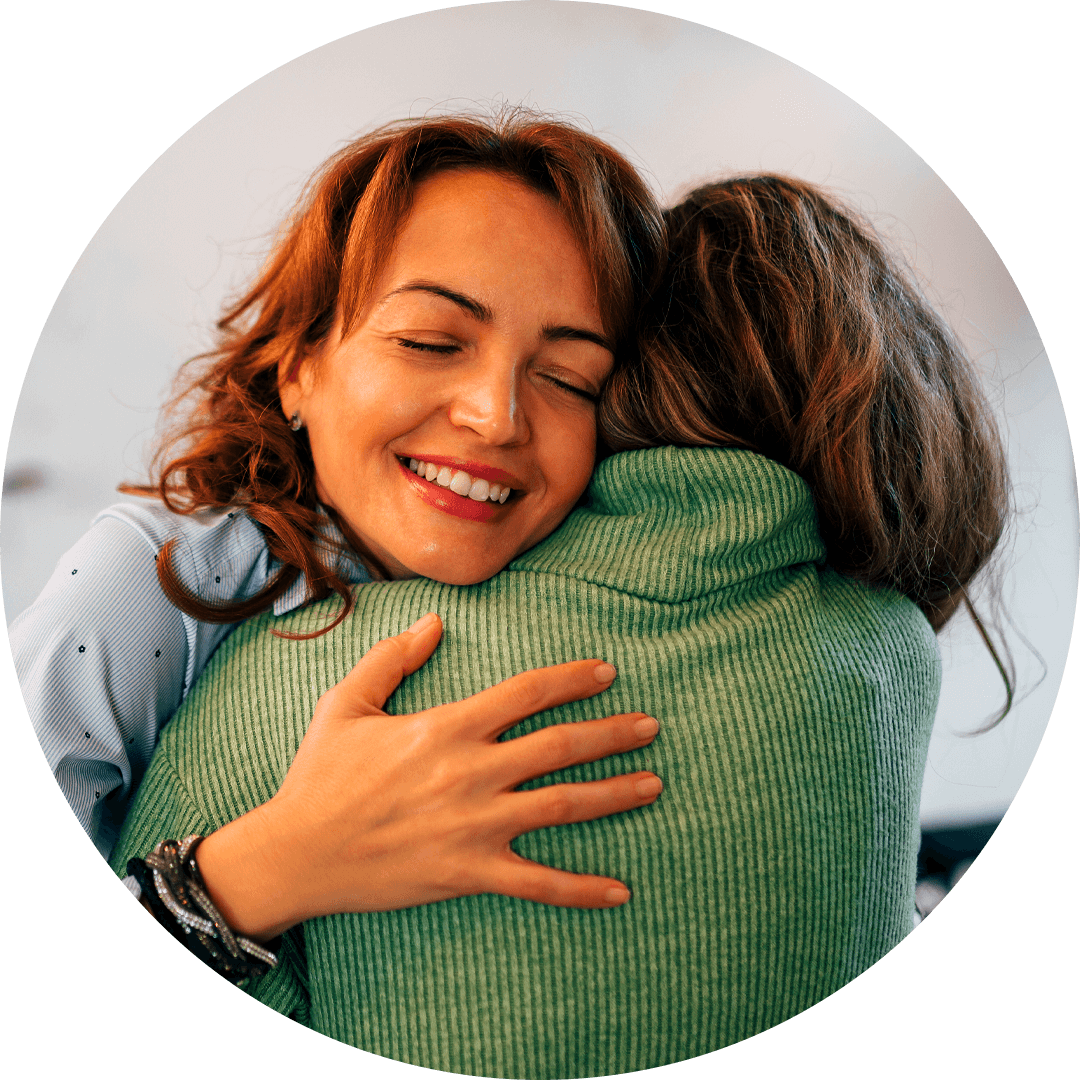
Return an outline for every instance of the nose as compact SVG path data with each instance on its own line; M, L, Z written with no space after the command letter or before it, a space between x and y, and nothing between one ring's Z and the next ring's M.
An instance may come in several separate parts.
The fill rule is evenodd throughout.
M486 443L503 446L521 444L528 440L530 432L528 421L523 404L520 384L522 367L511 358L495 356L479 362L469 370L461 372L449 405L449 420L457 427L471 429Z

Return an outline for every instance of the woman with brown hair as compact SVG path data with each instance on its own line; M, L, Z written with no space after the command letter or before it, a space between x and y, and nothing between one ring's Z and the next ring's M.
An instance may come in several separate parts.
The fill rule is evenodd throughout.
M706 1053L777 1024L845 985L912 930L920 790L941 672L935 636L1000 536L1007 505L1001 446L960 348L871 229L811 184L766 175L706 185L669 213L669 270L640 319L641 352L612 374L601 397L600 429L615 452L599 463L584 501L557 531L484 582L460 589L421 579L365 586L347 622L317 640L300 640L328 614L325 601L290 621L293 641L275 639L267 617L253 619L232 636L163 738L113 859L118 871L158 844L153 861L190 903L190 838L180 847L167 839L259 825L264 791L293 801L297 776L322 776L334 791L348 783L324 750L330 708L360 732L393 691L395 720L414 733L419 710L535 666L597 650L619 664L620 678L605 691L605 708L644 708L661 719L661 737L630 760L664 776L665 797L643 811L520 836L517 855L586 872L606 871L633 885L632 904L580 912L488 894L464 861L451 876L460 899L386 912L339 903L300 923L290 897L305 867L283 858L253 890L230 890L230 920L257 936L285 930L277 967L246 987L263 1002L340 1041L429 1068L508 1078L586 1076L644 1069ZM352 664L393 627L435 609L399 647L400 666L374 697L349 694ZM588 708L575 701L523 725L529 739L553 720L587 720ZM604 781L613 762L570 767L558 781ZM432 803L446 806L455 784L432 783ZM312 872L336 874L316 853ZM488 733L472 730L477 757Z
M112 507L63 559L40 598L11 627L11 640L28 708L60 786L100 850L107 855L164 724L186 696L213 652L240 621L266 609L279 615L336 593L340 607L315 636L343 622L353 603L352 585L419 574L458 584L486 578L559 525L586 487L596 452L595 401L630 340L632 319L659 266L663 249L660 211L633 168L605 143L575 128L524 111L497 118L439 117L388 125L345 146L320 169L255 282L220 319L218 341L178 400L177 434L161 451L156 483L124 490L161 501ZM379 747L381 778L366 797L394 838L380 858L354 859L348 888L381 904L416 902L432 877L434 828L418 803L422 753L395 742ZM624 903L628 891L610 879L570 875L512 860L500 850L516 833L560 820L541 798L475 799L460 808L463 819L485 823L474 859L492 887L582 905ZM656 724L631 715L493 750L482 764L457 755L451 717L428 724L444 738L424 767L458 771L475 785L495 774L509 788L560 765L645 744ZM519 719L522 700L561 701L597 693L616 676L610 665L586 660L559 671L533 673L451 713L508 727ZM568 792L579 818L623 810L655 799L660 783L641 774ZM370 766L340 735L330 754L357 772ZM316 778L304 798L325 810L325 786ZM279 854L293 821L274 824ZM221 836L206 846L206 861L223 845ZM364 668L360 688L382 677ZM488 838L493 816L503 840ZM244 879L257 862L248 850Z
M601 405L600 426L612 450L662 445L747 447L800 474L813 492L830 566L858 580L895 589L915 601L937 632L965 598L965 587L987 562L1002 534L1008 510L1004 449L972 367L950 329L918 292L907 270L892 257L871 226L810 182L764 174L699 187L665 216L673 249L668 271L647 313L639 353L613 376Z

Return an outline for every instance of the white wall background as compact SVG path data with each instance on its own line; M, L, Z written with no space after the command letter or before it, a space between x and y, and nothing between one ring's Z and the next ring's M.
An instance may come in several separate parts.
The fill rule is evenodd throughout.
M3 500L3 595L9 620L34 598L59 558L115 494L118 480L142 477L159 404L181 362L205 348L222 301L257 268L270 236L313 169L348 137L379 122L432 109L509 101L581 118L640 163L665 203L695 182L729 171L777 170L826 183L866 211L908 255L969 347L1007 429L1018 510L1010 550L1006 550L1008 611L1017 626L1011 642L1026 697L999 728L977 739L965 738L1000 706L1004 690L970 624L961 619L943 638L946 677L925 783L923 821L936 827L992 819L1008 807L1034 754L1060 680L1075 601L1076 494L1064 415L1045 351L1023 301L985 235L947 187L915 152L852 100L795 65L737 38L667 16L601 5L536 2L457 8L390 23L324 46L262 78L214 110L159 157L117 205L78 260L46 323L22 388L8 451L9 492ZM35 474L42 480L37 488L14 486Z

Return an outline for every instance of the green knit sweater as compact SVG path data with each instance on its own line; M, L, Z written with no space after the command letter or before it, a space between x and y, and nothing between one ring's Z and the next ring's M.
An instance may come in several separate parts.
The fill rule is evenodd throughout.
M795 474L748 451L662 449L616 455L598 466L587 501L557 533L480 586L453 587L423 580L363 586L353 615L331 634L309 641L284 641L269 630L313 631L339 601L313 605L283 621L264 616L244 624L225 643L161 740L114 856L116 870L164 838L211 831L273 796L288 768L321 692L340 680L368 648L433 609L444 619L445 636L434 657L395 694L387 708L401 714L463 697L524 669L593 655L611 660L621 671L611 690L523 722L511 736L551 723L641 709L661 719L653 746L546 778L585 780L648 767L662 776L666 789L655 805L609 819L538 831L514 843L520 854L555 866L616 876L634 891L627 906L605 911L566 910L487 894L395 912L317 918L288 934L279 968L249 988L257 998L334 1038L421 1066L493 1077L574 1077L637 1070L712 1051L783 1021L844 985L894 946L912 928L919 794L940 675L936 640L926 620L907 598L855 583L825 568L811 494Z

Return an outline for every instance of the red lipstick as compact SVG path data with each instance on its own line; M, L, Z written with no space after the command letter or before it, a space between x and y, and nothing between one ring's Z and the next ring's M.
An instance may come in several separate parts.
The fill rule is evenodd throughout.
M477 522L489 522L500 508L500 504L487 501L482 502L461 496L450 490L439 486L416 475L407 466L398 461L399 467L415 492L428 504L455 516ZM452 464L448 459L425 459L434 464ZM458 464L457 468L471 471L463 464ZM477 472L471 475L487 477L481 473ZM500 470L487 470L493 474ZM495 483L501 481L497 478L493 478Z
M429 456L410 453L397 456L419 460L441 467L446 466L455 471L462 470L474 478L480 478L516 490L525 489L525 483L510 473L492 466L444 456Z

